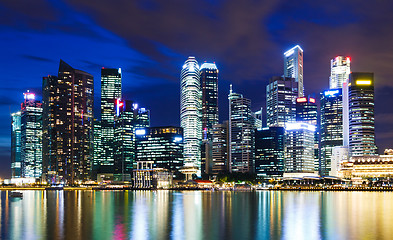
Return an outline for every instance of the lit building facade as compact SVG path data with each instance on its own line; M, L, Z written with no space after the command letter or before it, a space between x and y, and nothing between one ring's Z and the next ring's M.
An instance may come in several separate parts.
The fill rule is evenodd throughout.
M284 141L285 129L282 127L268 127L262 129L255 132L255 171L259 179L260 178L279 178L283 176L284 172Z
M320 156L320 174L324 176L324 175L328 175L331 170L331 166L332 154L333 148L339 146L343 146L343 100L342 89L332 89L321 92L320 96L321 112L320 142L321 146L320 147L321 151Z
M43 157L43 170L46 175L57 175L64 182L68 184L73 184L78 181L83 181L91 179L91 164L93 156L93 125L94 117L93 113L94 105L94 81L92 75L83 71L75 69L60 59L60 61L58 77L50 76L43 78L43 102L44 114L43 118L44 126L43 148L44 152Z
M215 63L203 63L200 69L200 73L202 97L202 119L203 139L207 139L211 140L212 136L213 126L214 124L218 124L218 82L218 70Z
M92 172L92 178L95 179L95 177L97 174L101 165L102 160L102 156L103 152L101 138L101 121L98 121L96 118L93 123L93 153Z
M135 135L136 129L150 127L150 117L149 110L143 108L139 108L138 104L128 100L121 101L121 100L117 98L115 106L116 110L114 140L114 176L115 180L121 181L130 180L133 167L134 167L136 158L136 140Z
M297 83L298 87L297 86L298 92L298 97L303 97L304 93L303 80L303 51L299 45L296 45L296 46L292 48L284 53L284 77L293 78L294 78Z
M329 80L329 88L332 89L336 89L343 88L343 83L347 81L351 72L350 67L350 62L351 62L349 57L338 56L333 59L331 59L331 72Z
M290 122L294 122L296 118L296 100L298 97L298 84L295 80L295 78L279 77L274 77L270 79L269 83L266 88L266 101L267 123L267 127L284 127L286 123Z
M183 129L184 141L184 166L192 166L197 168L197 175L201 176L201 154L202 132L202 116L201 112L202 106L201 96L200 75L199 67L198 63L194 57L189 57L185 62L182 68L181 73L180 113L180 122Z
M18 178L22 177L22 168L21 147L21 112L19 111L12 114L11 117L12 122L11 123L11 174L12 178Z
M121 98L122 90L121 86L122 78L121 69L111 68L102 68L101 71L101 144L102 148L100 168L99 167L99 172L104 173L114 173L114 133L115 111L116 105L115 107L116 100Z
M200 70L200 80L202 96L202 123L203 137L201 149L201 172L203 173L210 174L212 166L212 145L213 125L218 124L218 70L215 63L202 63Z
M287 123L285 129L285 141L284 160L285 172L284 177L298 177L311 175L315 175L314 166L314 136L316 128L315 125L310 124L301 122L296 122L292 123Z
M140 128L135 130L136 136L136 160L144 162L149 161L153 161L153 168L162 168L173 171L176 177L177 174L178 176L178 172L183 165L183 130L179 127L168 126L166 127L160 127Z
M296 121L299 122L304 122L316 126L316 130L314 136L314 169L315 171L319 171L319 137L318 114L318 109L317 104L315 98L307 97L296 98Z
M231 84L230 94L228 95L229 103L229 148L230 148L228 161L230 165L230 172L254 172L254 118L253 114L251 110L251 99L244 98L242 94L234 93L232 90L232 86Z
M359 180L362 184L363 179L372 178L393 178L393 155L376 155L372 156L368 155L369 156L353 156L347 161L341 163L340 168L338 172L338 176L347 179L352 179L350 180L355 181Z
M212 151L212 173L215 174L225 173L228 172L228 121L225 121L225 122L221 124L217 124L213 125L213 130Z
M36 178L41 177L42 173L42 118L43 114L42 103L34 99L36 94L28 92L24 94L24 101L21 105L21 114L20 118L21 128L21 147L22 177L34 177Z
M372 73L354 72L350 74L348 88L349 118L349 150L351 156L376 155L377 153L377 148L375 144L374 106L374 74Z

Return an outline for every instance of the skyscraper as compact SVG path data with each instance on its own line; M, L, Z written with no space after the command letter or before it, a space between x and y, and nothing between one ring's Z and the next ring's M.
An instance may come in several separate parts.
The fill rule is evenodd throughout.
M114 134L115 108L115 104L116 100L121 98L122 91L121 86L121 69L107 68L102 68L101 71L101 143L102 147L101 162L99 172L104 173L113 173L114 169Z
M267 122L267 126L271 127L276 126L284 127L286 123L290 122L294 122L296 118L296 99L298 96L298 85L294 78L280 77L272 77L269 82L266 88L266 100Z
M142 128L136 129L136 147L137 161L153 161L153 167L158 168L162 168L167 169L173 171L177 175L179 170L183 165L183 132L181 128L177 127L168 126L166 127L158 127Z
M101 121L99 121L96 119L95 118L93 125L93 153L92 172L92 177L94 180L96 175L97 177L97 174L101 165L102 159L103 149L102 151L101 136Z
M184 162L185 166L195 166L198 170L197 174L201 175L201 153L202 131L202 116L201 112L202 104L201 98L200 75L199 67L198 63L194 57L189 57L185 62L182 68L181 73L180 115L181 128L183 128L184 140Z
M24 94L24 101L21 105L21 122L21 147L22 177L34 177L36 178L41 177L42 173L42 110L42 103L34 99L36 94L28 92Z
M75 69L60 59L58 78L54 76L49 76L43 78L44 134L45 141L43 143L44 155L44 173L50 175L57 175L63 181L68 184L73 184L78 181L90 180L92 156L93 158L93 124L94 118L93 114L94 98L94 83L92 75L83 71Z
M298 44L296 46L292 48L284 53L284 77L293 78L294 78L298 85L297 90L298 88L298 97L302 97L304 95L303 76L303 51Z
M203 137L201 149L201 172L204 173L209 174L211 170L212 164L212 145L213 125L218 124L218 70L215 63L202 63L200 70L200 80L202 96L202 123Z
M350 58L348 57L338 56L333 59L331 59L331 74L329 80L329 88L332 89L336 89L341 88L343 87L343 83L348 80L350 72L351 72L350 67Z
M18 178L22 177L22 168L21 147L21 112L19 111L14 113L11 116L12 121L11 126L11 174L12 178Z
M234 93L232 90L232 86L231 84L230 91L228 96L229 102L229 148L230 148L228 161L230 165L230 171L235 172L254 172L254 118L253 114L251 110L251 99L244 98L242 94Z
M255 132L255 169L256 173L259 178L275 178L282 177L284 172L284 141L285 129L282 127L268 127L262 129Z
M349 91L348 90L349 113L349 150L351 156L376 155L377 153L377 148L375 144L374 108L374 73L352 72L349 78L350 80L348 85Z
M213 131L212 152L212 173L215 174L223 173L228 172L228 121L225 121L225 122L221 124L217 124L213 125Z
M316 127L316 131L314 133L314 169L315 171L319 171L319 135L318 116L318 112L317 105L315 98L307 97L296 98L296 121L299 122L303 122L314 125Z
M285 172L284 177L301 177L311 175L315 175L314 164L314 142L315 126L311 124L300 122L296 122L294 123L287 123L285 129Z
M207 139L211 140L212 136L213 126L214 124L218 124L218 70L215 63L203 63L200 69L200 73L202 96L202 119L203 139Z
M114 132L114 174L115 180L123 181L130 180L133 167L135 165L136 155L136 142L135 133L136 129L150 127L150 119L149 110L143 108L139 108L138 104L128 100L123 100L117 99L115 105L116 113Z
M333 148L339 146L343 146L343 100L342 89L332 89L321 92L320 98L321 110L321 118L320 137L321 135L320 147L321 151L320 156L320 175L328 175L330 171L332 155Z

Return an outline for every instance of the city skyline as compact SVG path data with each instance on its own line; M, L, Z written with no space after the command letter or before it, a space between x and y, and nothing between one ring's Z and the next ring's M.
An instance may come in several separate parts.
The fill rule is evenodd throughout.
M220 71L219 90L220 122L226 119L228 115L226 95L229 89L229 84L233 83L236 90L252 100L254 111L265 105L263 92L270 77L282 74L282 54L297 43L304 49L304 83L306 96L313 94L317 98L320 91L328 89L330 72L330 60L339 55L351 57L351 71L375 72L375 110L377 144L381 150L392 146L392 135L390 120L393 114L387 104L392 97L388 94L392 89L389 79L390 54L386 54L392 34L383 34L384 28L379 29L386 38L379 43L377 36L360 36L385 19L372 13L364 14L360 20L361 8L366 8L361 4L357 6L347 2L348 18L330 22L331 19L340 14L343 8L318 10L317 6L305 4L309 9L315 6L316 12L305 18L307 30L290 21L298 8L292 9L284 20L277 20L284 14L283 10L292 7L286 4L254 6L255 10L250 12L251 20L247 21L242 11L251 10L251 4L246 2L241 5L218 3L214 8L217 12L192 13L197 20L203 20L195 26L200 30L193 34L187 29L175 25L168 35L176 33L196 38L188 43L181 43L173 37L164 37L153 34L149 31L137 35L138 27L131 26L132 34L125 36L123 30L114 28L112 23L103 23L95 13L100 11L98 6L88 6L85 2L78 3L86 6L77 6L59 2L53 4L39 3L36 7L48 10L53 9L61 12L72 24L63 19L52 20L25 11L30 8L27 2L25 7L2 4L0 10L6 18L11 13L19 13L20 18L10 18L2 24L1 42L5 44L5 54L1 62L5 70L2 80L1 96L3 96L1 122L1 153L0 160L6 170L10 163L10 112L16 112L23 97L22 93L28 89L42 96L40 89L42 77L50 74L55 75L59 59L63 59L69 64L92 74L96 80L94 84L99 85L101 67L123 68L124 95L129 99L134 100L152 110L152 126L179 125L179 67L189 55L195 55L198 61L215 61ZM229 31L224 31L229 43L222 41L220 37L212 33L210 38L201 37L200 28L211 22L216 24L225 23L232 27L233 22L224 21L220 7L230 8L239 15L241 26ZM348 31L348 43L325 43L312 40L317 36L332 33L342 36L342 31L354 29L350 35ZM241 31L248 21L256 22L261 19L268 30L259 30L252 36L253 27ZM159 11L155 11L153 6L140 6L131 4L127 7L134 11L138 9L152 13L153 19L160 19ZM279 33L280 25L282 29L287 29L291 26L303 29L304 36L290 31L291 35L288 39L286 34ZM235 42L243 36L249 39L251 50ZM371 12L382 12L392 8L384 6L374 7L380 9ZM95 112L99 107L99 95L95 94ZM181 5L177 8L190 13L189 6ZM30 42L19 49L15 46L22 45L21 39ZM170 24L165 22L153 26L153 30L162 24L168 28ZM99 54L95 53L91 55L99 46L104 50ZM265 35L279 40L275 42L266 40ZM320 30L312 33L315 26L325 26ZM144 36L151 43L140 43ZM72 43L57 41L63 37ZM11 44L9 35L17 37ZM136 18L149 23L139 14ZM173 11L165 7L162 11L167 13ZM153 104L164 97L167 101ZM190 18L182 16L187 22L191 22ZM317 15L322 12L319 23ZM72 25L69 31L63 29ZM91 12L87 11L84 7L91 8ZM75 23L83 23L77 28ZM90 44L94 46L81 49ZM238 11L234 10L234 6L239 7ZM48 41L58 43L50 45ZM0 176L4 177L4 172L0 172ZM233 49L227 53L223 50ZM100 87L94 90L99 93ZM36 8L36 13L42 10ZM53 23L42 28L47 23ZM215 23L214 16L218 18Z

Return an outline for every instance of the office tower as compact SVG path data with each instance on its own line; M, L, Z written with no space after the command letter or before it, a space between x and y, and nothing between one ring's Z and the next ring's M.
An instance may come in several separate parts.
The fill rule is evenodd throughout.
M302 97L304 95L303 76L303 51L298 44L296 46L292 48L284 53L284 77L293 78L294 78L298 86L297 88L298 90L298 97Z
M228 121L225 121L225 122L221 124L217 124L213 125L212 156L212 173L215 174L225 173L228 172Z
M263 126L263 111L262 113L263 108L261 107L259 111L253 112L254 119L255 123L254 124L254 128L257 130L261 130Z
M93 128L94 84L93 75L73 68L60 59L58 77L52 76L44 77L43 81L44 133L44 139L47 140L43 142L44 156L44 173L47 175L55 175L59 177L60 181L71 185L81 181L89 180L91 172L91 164L93 156Z
M14 113L11 116L12 121L11 126L11 174L12 178L18 178L22 177L22 168L21 147L21 112L19 111Z
M343 83L347 81L349 77L350 71L351 73L350 66L350 58L348 57L338 56L333 59L331 59L331 74L329 80L329 88L332 89L336 89L341 88L343 87Z
M296 121L306 122L307 123L317 126L317 106L315 98L307 97L296 98Z
M278 178L283 176L284 170L284 141L285 129L282 127L267 127L262 129L255 132L255 171L258 178Z
M203 139L207 139L211 140L212 136L213 126L214 124L218 124L218 70L215 63L203 63L200 69L200 73L202 97L202 119Z
M177 176L179 170L183 165L183 130L179 127L175 127L170 126L166 127L158 127L140 128L135 130L136 136L136 156L137 162L153 161L153 168L162 168L173 171Z
M115 116L114 137L114 179L121 181L130 180L133 167L136 157L135 140L135 130L139 128L145 128L150 126L150 118L149 111L144 108L139 108L138 104L128 100L121 101L120 99L117 99L115 105L115 109L116 118Z
M201 111L202 105L201 96L200 77L199 66L195 58L196 57L189 57L184 64L181 71L181 87L180 110L180 117L181 127L183 128L184 142L184 165L188 167L197 167L197 175L201 176L201 154L202 132L202 116Z
M95 179L95 177L97 174L101 165L102 160L102 156L103 152L101 141L101 121L98 121L96 118L93 123L93 154L92 173L92 178Z
M285 129L285 156L284 154L285 162L285 170L284 177L300 177L312 175L316 175L314 169L314 142L315 126L311 124L300 122L296 122L292 123L287 123Z
M201 65L200 72L200 80L202 96L202 128L203 132L201 150L201 172L206 174L210 174L212 165L212 143L213 125L218 124L218 70L215 63L206 63L206 62Z
M21 129L21 147L22 177L34 177L36 178L41 177L42 173L42 113L43 111L41 102L35 100L35 94L28 92L24 94L24 101L21 105L21 113L20 117Z
M121 98L121 69L109 68L102 68L101 71L101 140L102 150L101 165L99 171L101 173L113 173L114 169L114 138L115 104L115 100Z
M377 153L377 148L375 144L374 108L374 73L352 72L349 77L348 92L349 114L349 150L351 156L376 155Z
M299 122L304 122L316 126L316 130L314 136L314 169L315 171L319 171L319 137L318 116L318 111L316 102L315 98L307 97L296 98L296 121Z
M244 98L242 94L234 93L232 90L232 84L230 87L230 92L228 96L229 102L229 146L230 148L228 161L230 165L229 168L231 172L254 172L254 118L251 109L251 99Z
M269 81L269 83L266 88L266 99L267 121L267 127L277 126L284 127L286 123L290 122L294 122L296 118L296 99L298 96L298 85L294 78L278 77L272 77Z
M332 153L333 148L337 146L343 146L343 100L342 89L332 89L321 92L320 98L321 110L320 144L321 153L320 154L320 175L328 175L330 170L331 165Z

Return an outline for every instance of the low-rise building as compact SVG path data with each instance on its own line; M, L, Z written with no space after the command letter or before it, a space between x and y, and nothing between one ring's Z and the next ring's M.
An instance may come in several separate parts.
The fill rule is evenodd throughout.
M393 155L381 155L377 156L355 156L350 158L350 160L342 163L339 171L338 172L339 177L354 180L358 179L377 178L382 178L393 177Z

